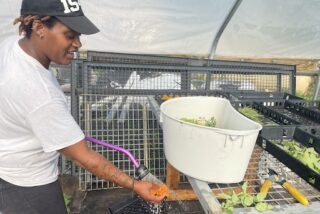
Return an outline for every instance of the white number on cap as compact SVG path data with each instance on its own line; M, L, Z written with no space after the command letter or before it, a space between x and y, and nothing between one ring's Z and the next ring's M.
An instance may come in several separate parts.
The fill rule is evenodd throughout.
M75 12L80 10L80 7L78 1L68 0L60 0L62 3L64 7L64 13L66 13Z

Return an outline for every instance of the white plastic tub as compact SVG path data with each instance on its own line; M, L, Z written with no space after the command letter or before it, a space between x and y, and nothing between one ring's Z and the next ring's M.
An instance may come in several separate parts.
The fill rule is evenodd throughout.
M205 181L217 183L234 183L242 181L244 177L259 131L263 126L247 118L234 109L228 100L223 98L209 97L183 97L169 100L165 102L160 106L162 123L164 138L164 145L165 155L168 161L177 169L187 175ZM179 120L182 118L196 118L203 117L207 119L211 118L213 115L217 122L215 128L201 126Z

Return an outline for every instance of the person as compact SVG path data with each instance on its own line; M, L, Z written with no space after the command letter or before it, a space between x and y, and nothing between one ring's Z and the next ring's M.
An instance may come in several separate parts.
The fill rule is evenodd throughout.
M98 153L90 149L87 145L84 134L68 110L66 100L55 77L49 69L50 63L65 64L71 63L75 52L81 48L80 35L98 33L98 29L84 14L78 1L74 0L23 0L21 7L21 16L16 19L14 23L20 23L19 28L20 36L10 37L1 43L0 48L0 166L0 214L52 214L63 214L67 213L60 184L58 180L58 158L60 154L70 157L75 163L99 177L113 182L127 189L131 189L144 199L154 203L160 203L164 197L151 194L153 188L159 188L159 184L135 180L119 169L108 160Z

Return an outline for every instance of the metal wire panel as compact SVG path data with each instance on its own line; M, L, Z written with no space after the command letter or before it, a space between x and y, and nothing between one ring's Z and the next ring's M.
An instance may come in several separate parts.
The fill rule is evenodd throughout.
M79 109L79 124L87 136L91 136L100 140L104 140L128 150L132 152L137 159L142 163L155 175L160 179L165 178L165 159L163 151L163 140L162 131L155 116L151 110L148 102L147 97L141 96L81 95ZM112 161L115 165L133 177L135 174L135 170L132 164L126 156L116 151L110 150L94 144L90 144L91 148L105 156L108 160ZM79 173L80 187L87 190L110 188L118 187L112 183L103 181L85 170L80 169Z
M290 75L282 75L281 78L281 87L280 91L282 92L286 92L290 91L290 88L292 88L291 82L292 83L290 79L291 78Z
M71 67L70 65L66 65L50 64L49 70L53 71L53 72L57 79L61 86L62 85L69 83L70 85L71 81Z
M130 64L154 64L175 65L188 65L188 63L189 59L185 58L172 57L153 55L130 54L116 53L106 52L88 51L87 53L87 57L88 61L96 61L113 63Z
M278 79L278 74L261 74L257 73L251 74L252 73L236 74L227 74L222 72L220 73L211 75L211 82L210 89L218 89L228 91L254 91L265 92L288 91L287 82L284 82L287 86L279 88L277 83Z
M244 62L234 61L216 60L193 58L176 57L168 56L157 55L147 54L149 55L141 54L133 54L119 53L107 52L91 51L87 51L87 61L103 62L108 63L130 64L151 65L175 65L194 66L217 67L232 67L250 69L266 70L270 70L295 71L295 65L274 64L266 63Z
M234 67L230 66L208 67L185 66L153 65L123 64L102 63L84 62L82 71L76 73L83 73L81 78L79 75L79 79L82 79L82 87L77 89L80 93L99 94L107 93L120 94L142 94L155 95L159 93L182 91L190 91L199 90L206 91L210 90L231 91L266 91L291 92L293 89L292 79L294 74L293 71L268 69L270 70L245 67Z
M157 90L166 89L179 90L181 85L181 74L180 70L174 69L164 69L155 67L147 69L136 69L129 67L120 67L112 65L107 67L90 66L86 67L87 69L87 74L84 79L85 91L90 91L94 92L100 89L105 90L113 90L111 89L120 90L138 90L141 92L138 94L144 94L143 90Z

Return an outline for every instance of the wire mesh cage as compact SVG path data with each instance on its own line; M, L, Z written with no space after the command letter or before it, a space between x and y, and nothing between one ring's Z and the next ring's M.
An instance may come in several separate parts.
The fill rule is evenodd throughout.
M132 152L136 158L148 168L152 174L156 175L158 178L163 179L165 174L165 160L162 141L163 141L162 131L156 118L150 107L146 96L131 96L81 95L79 101L79 123L87 136L92 136L98 139L110 142L115 145L119 146ZM89 144L93 150L97 151L113 162L117 166L132 176L135 176L135 170L132 164L127 157L117 151L109 150L94 144ZM112 188L117 187L112 183L101 180L85 170L81 169L79 175L82 189L92 190L90 189Z
M165 176L165 158L163 152L163 144L162 133L157 114L152 107L147 96L172 95L196 95L227 96L224 92L236 91L251 92L271 91L276 92L294 92L295 67L286 65L274 65L259 63L250 63L169 57L161 56L94 52L88 51L86 61L78 59L73 61L71 78L72 82L71 93L72 97L71 102L72 113L86 134L101 140L105 140L129 150L157 176L162 180ZM114 184L104 181L79 168L80 188L88 189L115 188ZM133 167L126 158L114 151L108 151L94 145L89 145L95 150L101 153L130 175L135 175ZM182 180L187 180L182 174Z

